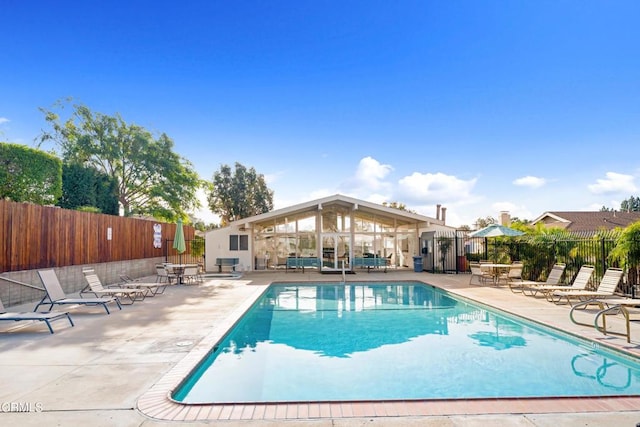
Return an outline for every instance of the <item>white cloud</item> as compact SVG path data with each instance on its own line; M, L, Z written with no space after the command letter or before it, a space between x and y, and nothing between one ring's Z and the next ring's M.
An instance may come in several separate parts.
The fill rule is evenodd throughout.
M198 189L196 192L196 196L201 204L200 208L193 212L193 216L198 219L202 220L205 224L209 224L213 223L220 224L221 217L211 212L208 205L207 196L206 192L202 189Z
M373 189L379 188L385 184L381 181L394 169L389 165L385 165L370 157L366 157L360 160L355 176L357 181L367 187Z
M369 156L360 160L354 175L339 185L338 193L369 200L370 193L390 193L391 188L391 184L383 180L393 171L393 166L382 164ZM388 200L388 197L382 196L383 200Z
M546 179L532 176L526 176L517 179L513 181L513 184L517 186L521 186L533 188L539 188L546 184Z
M415 172L399 180L399 193L407 199L424 203L442 203L472 198L471 193L478 179L474 178L466 181L453 176L440 173L434 173L436 174Z
M0 125L6 123L8 123L10 120L4 117L0 117Z
M587 186L590 192L597 194L602 194L621 193L630 194L637 191L637 187L634 183L634 177L631 175L621 174L613 172L606 172L606 178L602 179L597 179L595 184L591 184Z
M267 185L271 185L274 183L279 181L281 177L286 176L286 172L284 171L276 171L276 172L269 174L263 174L264 176L265 181Z

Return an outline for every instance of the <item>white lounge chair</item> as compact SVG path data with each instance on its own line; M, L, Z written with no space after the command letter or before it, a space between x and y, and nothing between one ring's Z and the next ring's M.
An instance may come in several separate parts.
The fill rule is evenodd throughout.
M68 312L61 311L59 312L7 312L1 300L0 301L0 321L35 321L44 322L52 335L54 332L51 323L52 321L66 318L70 323L73 328L74 324Z
M121 288L108 288L104 287L94 270L90 269L91 270L83 270L83 274L88 285L82 290L80 292L80 297L84 294L91 294L96 297L107 296L113 296L117 297L122 301L125 297L132 305L135 301L142 300L151 292L149 289L129 288L125 287Z
M561 287L560 282L566 268L566 264L562 263L555 263L547 276L547 280L543 282L529 281L523 281L521 284L521 292L526 295L529 291L529 296L533 296L545 289L549 291L549 288L556 288L554 290Z
M118 298L113 296L90 298L71 298L67 297L63 290L58 278L53 269L43 270L38 271L39 277L45 288L46 294L36 306L33 312L37 311L40 305L49 304L51 309L54 305L83 305L90 306L101 305L106 310L107 314L110 314L107 304L114 303L121 309L121 304Z
M609 267L605 272L596 291L578 290L557 290L553 292L553 301L557 304L564 304L563 300L572 305L572 301L583 302L587 300L598 298L607 298L613 296L622 277L623 273L622 269Z
M585 291L592 278L595 268L593 265L584 264L580 269L572 281L571 285L562 285L558 284L554 285L534 285L523 288L523 293L529 292L529 296L535 296L539 292L549 301L553 301L553 292L558 291Z
M116 286L119 287L144 289L148 289L150 291L147 296L154 296L158 294L163 294L166 288L171 283L167 282L156 282L152 283L148 282L142 282L138 279L134 279L129 276L125 274L120 274L121 282Z

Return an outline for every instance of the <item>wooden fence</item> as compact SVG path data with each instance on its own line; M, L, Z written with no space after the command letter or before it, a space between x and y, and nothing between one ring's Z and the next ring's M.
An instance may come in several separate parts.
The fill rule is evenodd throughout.
M159 257L165 257L175 250L166 247L167 241L174 238L176 225L151 220L82 212L54 207L0 200L0 272L5 272L88 264ZM193 239L196 231L190 226L184 226L185 240ZM154 247L154 240L160 243L160 247ZM188 244L186 253L191 252Z

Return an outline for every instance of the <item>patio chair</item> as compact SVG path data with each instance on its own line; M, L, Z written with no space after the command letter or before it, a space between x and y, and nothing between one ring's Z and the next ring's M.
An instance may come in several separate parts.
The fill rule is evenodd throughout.
M502 281L509 287L512 292L516 292L516 289L518 289L522 280L523 263L520 261L513 261L506 271L502 273L498 276L496 282L498 286Z
M1 300L0 301L0 320L9 321L35 321L44 322L52 335L54 332L51 323L52 321L66 318L70 323L73 328L74 324L68 312L61 311L59 312L7 312Z
M493 280L493 276L488 273L481 268L481 265L478 261L469 263L471 271L471 275L469 283L471 286L475 277L480 285L486 284L488 281Z
M202 263L198 263L197 277L199 282L204 282L204 275L205 271L204 266Z
M142 300L150 293L150 289L128 288L118 288L104 287L94 270L89 269L83 270L83 274L88 285L82 290L80 292L80 297L84 294L92 294L96 297L105 296L115 296L119 298L122 303L123 298L129 301L129 304L133 304L135 301Z
M199 277L198 266L194 264L195 265L189 265L185 266L183 274L183 281L186 283L195 283L199 282Z
M490 265L492 265L489 261L483 260L484 261L480 261L480 272L481 270L483 276L488 280L485 281L489 281L494 284L496 283L497 276L496 275L497 270Z
M177 281L177 275L174 274L172 270L170 271L165 265L161 264L156 264L156 271L157 275L156 280L157 283L161 283L165 282L171 284L174 280Z
M36 306L33 312L37 311L40 305L49 304L51 309L54 305L83 305L90 306L101 305L106 310L107 314L111 314L108 307L108 303L115 303L120 310L121 304L118 298L114 296L99 297L91 298L70 298L66 296L55 272L52 268L48 270L42 270L38 271L39 277L45 288L46 294Z
M533 281L522 281L521 292L526 295L528 291L530 296L534 296L542 289L549 289L545 287L555 288L554 290L561 288L560 282L566 268L566 263L555 263L547 275L547 279L543 282Z
M526 292L529 292L528 296L536 296L538 292L543 295L550 302L554 301L553 294L556 291L585 291L587 286L591 280L595 269L594 265L583 264L570 285L534 285L523 287L523 294L527 295Z
M596 291L578 290L571 291L571 290L554 291L553 294L555 304L563 304L565 300L567 304L575 305L571 302L574 300L578 302L584 302L588 300L606 298L614 296L614 294L621 279L623 274L623 270L619 268L614 268L610 267L605 272Z

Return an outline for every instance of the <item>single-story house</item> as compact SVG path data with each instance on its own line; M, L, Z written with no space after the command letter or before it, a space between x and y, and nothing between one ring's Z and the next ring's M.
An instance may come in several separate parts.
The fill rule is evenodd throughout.
M549 211L544 213L532 221L532 226L540 223L548 228L555 227L562 228L568 231L575 232L587 232L605 230L611 230L617 228L624 228L631 224L640 220L640 212L602 211Z
M337 194L235 221L222 228L211 230L205 233L205 271L219 271L218 259L228 265L230 260L236 260L240 268L246 270L284 269L291 267L312 267L324 270L350 270L357 266L392 267L398 268L414 266L412 257L421 255L421 232L447 229L456 230L445 225L445 210L438 205L437 218L430 217Z

